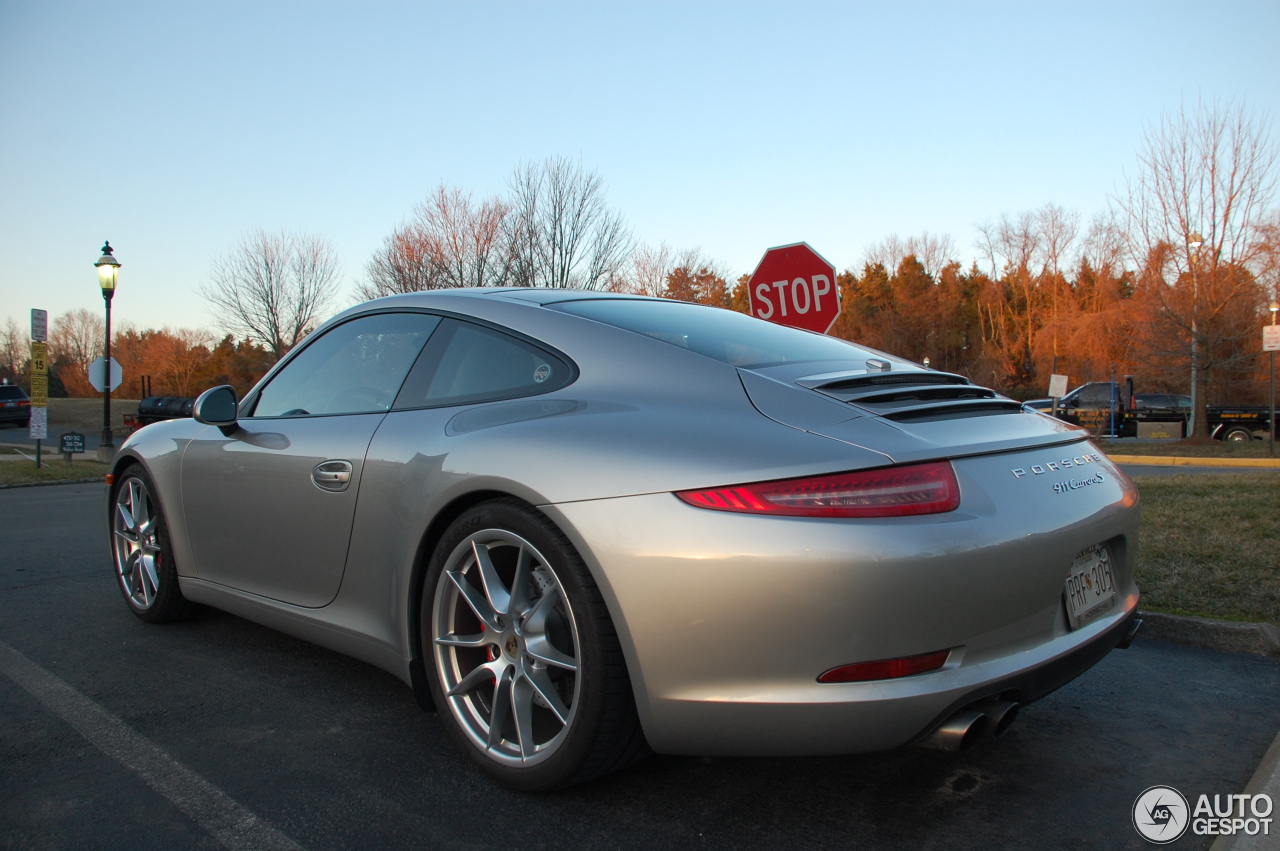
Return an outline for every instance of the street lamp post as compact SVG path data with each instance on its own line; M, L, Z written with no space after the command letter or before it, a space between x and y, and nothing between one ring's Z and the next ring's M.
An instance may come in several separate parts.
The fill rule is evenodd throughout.
M98 459L109 463L115 454L111 421L111 305L118 280L120 264L113 255L109 242L105 242L102 251L102 255L94 265L98 271L100 285L105 304L104 387L104 414L103 429L98 454Z

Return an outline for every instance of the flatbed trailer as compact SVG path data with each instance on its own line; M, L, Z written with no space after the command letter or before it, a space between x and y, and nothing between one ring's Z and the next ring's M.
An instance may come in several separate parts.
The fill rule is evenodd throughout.
M1186 436L1186 427L1191 415L1190 397L1176 394L1133 394L1131 384L1127 389L1114 382L1086 382L1059 399L1056 415L1059 419L1087 428L1098 435L1109 436L1113 433L1118 437L1137 437L1152 430L1143 428L1143 424L1167 425L1180 436ZM1207 406L1209 435L1215 439L1237 442L1268 438L1272 411L1267 406ZM1038 399L1024 403L1028 407L1046 413L1051 413L1052 399Z

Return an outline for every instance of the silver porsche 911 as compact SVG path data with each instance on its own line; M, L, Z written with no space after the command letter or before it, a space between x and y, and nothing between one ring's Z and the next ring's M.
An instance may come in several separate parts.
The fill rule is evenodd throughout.
M1136 632L1138 495L1130 482L1076 428L1038 414L964 379L837 340L686 302L560 290L444 290L386 298L347 310L311 334L240 402L226 385L202 394L191 418L152 424L130 437L114 461L109 492L111 548L123 598L139 618L162 623L214 606L378 665L407 681L477 765L511 787L538 791L576 783L622 767L644 753L727 755L849 754L917 743L958 749L1008 726L1019 707L1070 681Z

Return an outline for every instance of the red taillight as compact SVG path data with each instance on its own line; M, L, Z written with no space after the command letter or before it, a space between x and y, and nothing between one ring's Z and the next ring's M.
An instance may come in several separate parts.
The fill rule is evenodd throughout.
M949 461L922 464L798 479L732 486L720 488L677 492L679 498L689 504L706 509L746 513L814 517L886 517L930 514L952 511L959 506L959 487Z
M907 657L852 664L831 669L817 678L820 683L843 683L893 679L929 672L943 667L949 655L949 649Z
M26 407L30 408L31 404L30 400L19 400L18 405L20 407Z

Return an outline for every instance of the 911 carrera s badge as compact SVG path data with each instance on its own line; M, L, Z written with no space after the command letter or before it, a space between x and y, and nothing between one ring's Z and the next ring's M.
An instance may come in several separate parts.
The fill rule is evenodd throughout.
M535 383L543 383L551 376L551 367L546 364L541 364L534 371L533 379Z

